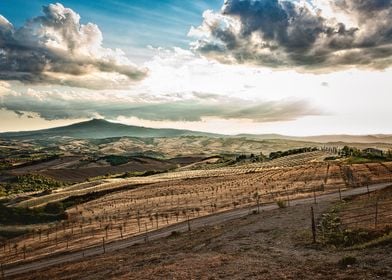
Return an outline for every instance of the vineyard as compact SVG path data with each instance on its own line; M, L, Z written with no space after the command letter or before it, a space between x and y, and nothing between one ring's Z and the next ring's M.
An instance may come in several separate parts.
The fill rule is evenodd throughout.
M274 166L273 161L268 164L263 163L209 170L182 171L135 178L97 181L78 184L48 195L21 202L20 206L35 206L64 199L71 196L107 190L112 190L105 195L72 207L67 210L67 219L60 222L38 226L27 234L3 243L0 252L0 263L6 264L26 260L31 260L49 255L83 249L95 246L103 246L108 242L140 234L146 235L150 231L180 222L186 221L199 217L233 209L279 202L280 205L290 205L290 200L344 190L348 188L370 184L392 181L392 163L379 163L348 165L319 161L320 152L315 152L308 155L292 155L289 160L276 159Z
M66 188L56 190L51 194L33 198L12 204L9 206L26 207L34 207L41 206L47 203L62 200L72 196L78 196L94 192L120 189L129 186L141 185L167 181L185 179L198 178L221 177L233 174L245 174L255 172L259 172L273 168L292 167L302 165L313 162L321 162L327 154L325 152L318 151L305 154L288 156L267 162L256 163L236 166L217 168L209 168L206 165L203 169L195 170L184 170L165 173L144 177L133 177L125 179L111 179L107 180L103 179L90 182L76 184Z

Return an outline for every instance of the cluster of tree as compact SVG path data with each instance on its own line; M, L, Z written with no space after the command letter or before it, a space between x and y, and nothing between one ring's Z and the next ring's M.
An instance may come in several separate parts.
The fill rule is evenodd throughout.
M121 178L138 177L142 177L154 175L158 174L165 173L169 172L171 169L166 169L164 170L151 170L141 171L127 172L119 176Z
M24 224L28 224L45 223L65 219L66 217L62 207L58 205L54 205L50 204L42 208L29 208L7 207L0 203L0 224L7 225Z
M107 161L111 166L116 166L128 163L130 160L130 158L125 156L117 155L109 155L101 158L99 159L103 159Z
M303 147L305 148L289 149L291 150L281 151L271 152L269 156L269 159L272 160L278 158L296 154L299 154L309 152L316 151L319 149L316 147Z
M21 193L35 191L48 191L64 186L64 183L55 180L38 174L28 174L24 175L16 176L8 182L0 186L0 196L5 195Z
M361 150L355 147L345 146L339 151L340 155L344 157L356 157L370 159L381 159L385 160L388 159L392 159L392 150L388 150L387 152L382 151L382 150L371 148Z
M338 154L339 150L337 147L331 146L324 146L320 148L322 149L320 150L329 152L333 153Z
M43 155L45 156L40 155L20 154L22 155L18 155L17 159L11 159L9 158L3 161L2 166L3 164L3 169L9 169L13 167L12 161L27 161L18 165L18 167L24 167L49 161L54 160L60 158L61 154L57 154Z
M260 162L264 161L268 159L261 151L259 155L252 153L249 156L245 154L238 155L235 160L235 162L246 161L256 162Z

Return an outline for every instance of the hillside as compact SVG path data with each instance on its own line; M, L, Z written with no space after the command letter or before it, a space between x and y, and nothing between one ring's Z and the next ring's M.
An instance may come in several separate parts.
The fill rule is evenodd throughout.
M186 130L170 129L160 129L150 128L114 123L101 119L91 119L93 120L78 123L66 126L48 129L32 131L11 132L5 133L0 133L0 138L31 139L41 139L53 137L68 137L84 139L97 139L126 136L135 137L168 137L191 136L205 136L214 137L219 136L216 134L199 132Z

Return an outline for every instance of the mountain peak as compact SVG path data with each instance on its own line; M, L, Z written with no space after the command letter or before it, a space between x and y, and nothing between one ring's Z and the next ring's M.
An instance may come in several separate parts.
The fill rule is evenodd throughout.
M77 123L72 124L65 127L91 127L106 126L110 125L115 126L117 125L117 123L113 123L103 119L94 118L89 120Z
M104 119L94 118L85 122L86 123L97 123L95 124L104 123L110 123L110 122Z

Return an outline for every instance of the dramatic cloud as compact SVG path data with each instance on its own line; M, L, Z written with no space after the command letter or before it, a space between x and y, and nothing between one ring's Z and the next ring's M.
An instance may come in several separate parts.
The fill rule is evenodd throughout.
M188 94L186 98L179 99L176 94L171 95L157 96L142 94L130 97L108 93L100 93L86 92L82 93L54 91L48 92L28 89L24 92L10 91L0 99L0 108L12 111L21 116L25 112L32 112L47 120L101 117L112 119L120 117L136 117L140 119L155 121L199 121L207 117L215 117L223 119L246 119L258 122L269 122L293 120L304 116L321 114L307 102L299 99L287 99L276 101L252 101L231 97L227 97L213 94L197 93Z
M93 89L123 87L133 81L142 79L147 72L131 63L121 50L102 47L103 36L97 25L90 23L84 25L80 23L80 16L72 10L59 4L51 4L43 8L43 16L36 17L28 21L21 28L15 29L7 19L0 15L0 80L15 80L33 83L49 83L80 87L95 88Z
M392 65L392 0L327 0L299 1L277 0L226 0L219 14L208 10L203 15L205 21L197 28L191 28L189 35L199 39L191 45L194 50L204 55L218 60L225 63L243 63L285 68L299 68L314 71L322 70L327 71L348 67L383 69Z

